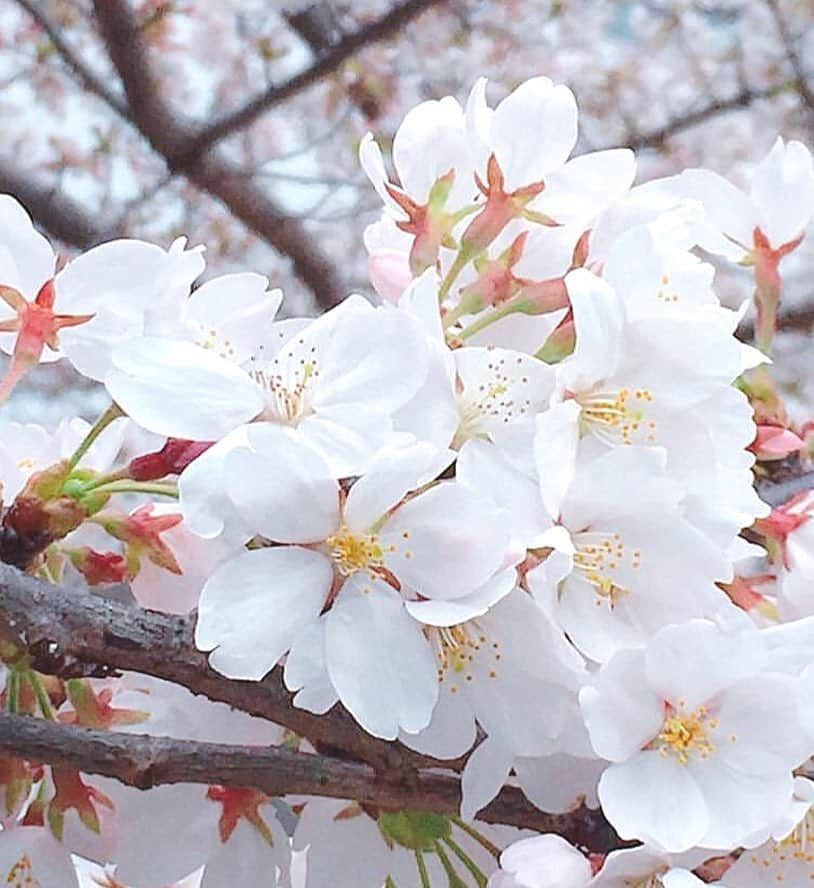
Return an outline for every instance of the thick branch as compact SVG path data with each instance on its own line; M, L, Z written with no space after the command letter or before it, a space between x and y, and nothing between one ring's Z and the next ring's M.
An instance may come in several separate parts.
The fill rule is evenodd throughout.
M385 772L408 773L428 760L396 744L375 739L358 727L350 715L338 705L327 716L316 716L294 707L277 670L262 682L232 681L209 669L206 656L193 646L193 619L147 611L87 593L67 591L21 573L8 565L0 564L0 638L11 642L30 656L33 668L43 673L62 676L104 674L106 669L135 671L179 684L196 693L286 726L318 746L340 750Z
M299 221L292 218L267 195L261 191L246 173L213 151L193 159L189 149L195 137L192 125L164 103L158 82L150 66L148 52L137 20L126 0L95 0L94 5L97 20L110 57L122 80L133 122L152 146L164 158L171 172L184 174L196 185L222 201L235 216L292 261L295 273L315 294L318 302L326 308L338 303L346 294L340 275L331 260L317 248Z
M181 782L257 788L270 796L309 795L356 800L362 804L391 809L426 810L455 815L460 809L460 781L455 775L432 772L419 773L407 780L380 774L365 764L294 751L283 747L256 747L220 744L141 735L120 734L55 723L26 716L0 713L0 753L113 778L141 789ZM478 817L486 821L558 833L570 841L602 853L622 844L600 812L584 808L562 815L547 815L531 805L517 788L507 787Z
M0 159L0 192L7 192L12 194L23 204L39 226L64 243L83 249L96 245L105 239L106 233L103 229L97 228L83 209L50 186L38 182L28 174L23 174L8 162Z
M215 121L196 136L189 148L190 156L198 156L217 142L233 133L250 125L257 117L307 89L307 88L338 70L346 60L364 48L395 35L412 20L431 8L442 5L448 0L407 0L396 5L386 14L347 36L320 56L314 64L281 84L273 85L238 109Z

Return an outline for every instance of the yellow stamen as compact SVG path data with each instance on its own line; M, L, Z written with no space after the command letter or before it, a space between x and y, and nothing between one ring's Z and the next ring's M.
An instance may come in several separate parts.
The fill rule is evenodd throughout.
M681 705L677 710L670 706L658 737L660 744L658 748L662 756L674 755L682 765L687 764L691 757L706 759L716 749L708 735L708 729L716 729L719 723L717 717L710 718L706 706L700 706L692 712L687 714Z

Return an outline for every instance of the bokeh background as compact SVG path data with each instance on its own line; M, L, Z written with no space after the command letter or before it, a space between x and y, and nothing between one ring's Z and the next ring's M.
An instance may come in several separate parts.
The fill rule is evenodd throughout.
M357 165L360 138L371 129L386 150L406 110L419 101L451 94L463 101L477 76L488 76L492 102L532 75L544 74L573 88L581 110L579 152L626 145L638 150L638 182L703 165L742 183L779 134L814 146L814 1L805 0L339 0L0 0L0 190L15 194L67 258L96 243L119 236L143 238L167 246L179 235L206 246L207 277L234 270L258 270L286 292L286 314L317 314L353 290L371 295L362 232L380 213L380 201ZM814 237L813 231L784 267L788 286L775 362L793 411L804 414L814 403L814 349L809 335L814 319ZM9 418L53 424L68 411L90 416L105 401L58 366L38 369L10 405ZM748 274L723 274L719 285L731 305L748 295ZM136 48L125 36L135 24L145 45Z

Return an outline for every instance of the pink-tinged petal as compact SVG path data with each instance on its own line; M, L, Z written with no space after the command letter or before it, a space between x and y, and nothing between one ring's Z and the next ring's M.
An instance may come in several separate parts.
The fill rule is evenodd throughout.
M791 141L785 146L782 139L778 138L768 155L755 169L750 186L750 196L759 213L760 227L769 240L772 247L776 249L796 239L803 232L814 213L814 164L809 150L801 142Z
M636 649L619 651L599 672L595 687L584 687L580 693L580 705L594 750L600 756L612 761L623 761L635 755L658 734L664 715L663 702L651 689L644 674L644 651Z
M231 362L190 343L154 338L138 338L122 344L116 348L113 357L113 368L106 377L105 384L112 397L131 418L145 429L162 435L197 440L217 440L259 414L263 407L262 393L250 377Z
M418 489L439 476L451 463L455 457L454 451L436 448L430 444L419 442L404 447L383 449L379 452L364 475L353 484L347 498L344 509L344 516L349 526L360 532L366 531L388 511L400 502L408 492Z
M511 592L517 582L517 572L513 567L499 573L471 594L451 601L426 600L405 602L406 611L420 623L432 626L454 626L483 615L495 604Z
M683 852L698 844L706 834L709 824L709 816L704 798L691 772L674 757L662 757L657 750L643 752L627 762L610 766L601 777L598 790L603 812L622 838L651 842L671 852Z
M402 582L425 597L446 600L468 595L480 586L501 567L510 540L506 522L502 520L502 511L456 482L443 482L398 508L381 529L380 539L385 552L386 564Z
M202 650L211 651L209 659L211 667L229 678L259 680L268 673L304 630L317 619L328 595L333 577L330 561L321 554L296 547L280 547L248 551L225 563L212 574L201 594L195 635L196 645Z
M560 223L566 223L578 220L587 226L596 215L623 196L631 186L635 173L635 155L628 149L612 149L582 155L571 160L547 178L545 191L532 207L538 207L548 216Z
M325 639L326 664L332 682L342 702L364 729L376 737L393 740L401 730L414 734L428 725L438 696L437 664L419 624L406 613L400 596L380 580L347 585L326 616Z
M506 181L506 189L510 191L542 180L566 161L576 143L578 111L573 93L564 85L555 85L546 77L536 77L525 81L496 107L491 124L491 142Z
M378 294L387 301L393 304L397 304L401 296L413 279L409 264L409 253L391 249L378 249L370 253L368 260L368 273L371 283Z
M513 753L497 739L488 736L476 747L467 760L462 777L461 786L462 793L461 816L466 820L473 820L478 812L497 796L507 779L514 759Z
M321 456L302 442L295 431L269 423L257 423L246 429L250 448L237 448L227 458L225 470L230 498L243 519L254 530L276 542L302 544L322 541L337 529L340 523L339 506L339 486L329 466Z

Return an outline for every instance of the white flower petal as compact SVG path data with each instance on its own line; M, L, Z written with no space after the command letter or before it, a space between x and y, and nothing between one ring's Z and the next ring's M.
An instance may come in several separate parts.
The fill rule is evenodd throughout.
M327 464L318 453L304 444L295 431L270 423L256 423L247 428L247 438L252 449L240 448L233 450L226 459L225 470L230 498L245 522L254 530L277 542L290 543L306 543L322 541L338 528L340 522L339 509L339 486Z
M230 362L188 342L177 342L154 338L140 338L122 344L114 350L113 368L106 377L105 384L112 397L133 420L149 431L168 436L206 441L221 438L240 425L252 419L263 409L263 398L260 390L247 374Z
M211 651L209 659L212 668L230 678L259 680L269 672L302 632L318 617L330 589L333 574L330 562L318 553L296 547L277 547L245 552L222 565L212 574L202 590L195 633L196 645L203 650Z
M348 583L326 616L325 643L326 664L332 682L343 704L366 731L377 737L394 740L401 729L414 734L428 725L438 696L437 664L419 625L405 612L402 600L389 586L378 580L371 580L356 590Z

